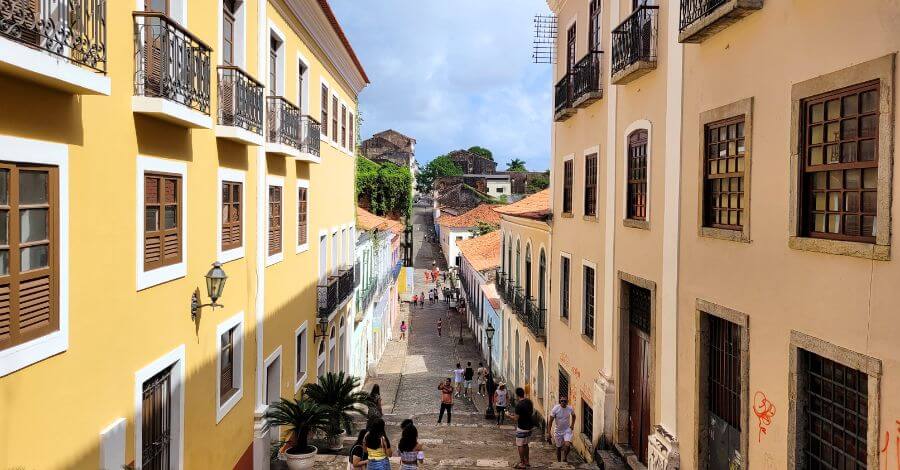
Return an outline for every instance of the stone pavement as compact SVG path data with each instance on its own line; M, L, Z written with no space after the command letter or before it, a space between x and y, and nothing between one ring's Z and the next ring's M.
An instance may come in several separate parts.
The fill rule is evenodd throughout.
M437 425L439 397L437 386L441 380L452 375L450 371L458 361L465 367L466 361L472 361L475 369L481 359L471 331L466 326L462 328L463 344L459 344L461 315L450 313L449 305L442 300L433 304L426 301L424 308L402 304L400 316L410 325L407 341L390 341L373 375L366 380L366 390L376 383L380 385L388 434L395 448L400 436L399 423L406 418L413 419L419 431L419 437L425 448L426 462L419 468L509 468L518 462L514 441L514 423L509 422L502 426L483 418L487 400L479 396L454 398L452 425ZM415 249L414 258L416 288L418 292L426 291L424 272L432 267L432 260L443 270L445 265L438 244L425 241L425 235L434 235L430 207L414 206ZM531 445L531 468L597 468L582 463L574 452L569 455L570 464L555 463L555 450L536 432ZM317 455L316 469L345 469L347 460L347 453L354 439L348 436L343 451L335 455ZM443 320L442 334L438 335L436 324L439 318ZM399 468L399 460L393 459L393 468Z

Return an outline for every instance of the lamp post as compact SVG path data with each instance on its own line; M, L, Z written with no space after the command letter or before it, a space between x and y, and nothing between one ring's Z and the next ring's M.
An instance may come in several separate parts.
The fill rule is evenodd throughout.
M485 333L488 345L489 353L489 363L488 372L492 375L492 340L495 333L495 330L490 321L485 329ZM493 405L493 394L491 390L487 390L488 394L488 406L485 413L485 419L495 419L495 415Z

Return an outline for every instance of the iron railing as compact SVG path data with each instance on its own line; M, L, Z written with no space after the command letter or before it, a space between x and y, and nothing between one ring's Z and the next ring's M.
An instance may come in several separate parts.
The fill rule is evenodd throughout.
M640 61L655 62L657 57L658 6L641 5L618 26L612 31L612 60L611 71L613 75Z
M211 48L176 22L164 14L156 12L134 12L135 70L134 82L136 95L141 96L165 98L209 115L210 104Z
M362 277L361 266L362 265L358 262L354 264L354 287L359 287Z
M303 133L303 137L301 151L317 157L320 156L321 130L321 123L309 115L303 115L301 118L301 129Z
M300 131L301 131L300 124L301 113L299 108L281 96L267 96L267 141L271 143L282 144L295 148L299 150L302 149Z
M317 287L317 308L319 317L328 317L337 308L339 292L339 276L329 276L324 283L320 283Z
M529 298L525 304L524 322L535 337L542 339L546 337L546 309L539 306L533 298Z
M25 45L45 51L63 58L71 62L105 74L107 66L106 33L106 0L0 0L0 35Z
M558 112L571 107L572 101L572 80L571 75L567 74L555 85L555 111Z
M688 27L695 22L712 13L718 7L727 2L727 0L680 0L680 15L679 30L683 31Z
M575 65L573 84L573 99L577 100L586 94L600 92L601 90L601 67L602 51L591 51Z
M338 304L343 303L354 291L354 267L349 267L339 272L339 297Z
M262 135L263 117L263 103L264 85L236 66L218 66L218 124L224 126L232 126L241 128L257 134Z

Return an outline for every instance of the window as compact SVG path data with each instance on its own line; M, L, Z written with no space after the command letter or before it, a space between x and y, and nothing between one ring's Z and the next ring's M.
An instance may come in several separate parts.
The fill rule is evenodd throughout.
M222 223L221 227L222 251L238 248L242 246L242 223L241 219L242 211L242 182L222 181Z
M301 61L298 65L298 100L297 104L299 109L305 112L307 111L304 105L306 101L305 97L306 93L305 85L304 81L307 76L308 67Z
M282 187L275 185L269 185L268 189L269 193L268 235L268 255L271 256L281 253L282 249Z
M595 284L594 279L595 275L593 267L585 265L583 268L583 325L582 332L584 336L593 341L594 337L595 299Z
M496 189L496 193L501 194L505 193L504 192L504 188L502 187L497 187Z
M544 367L542 357L538 357L537 364L537 375L536 379L537 385L537 395L538 399L542 401L544 400L545 389L544 382L545 384L544 371Z
M325 346L325 341L324 339L319 342L317 361L317 376L320 377L324 376L326 372L325 365L326 361Z
M295 339L296 353L295 357L296 361L295 370L295 391L297 391L307 376L307 349L308 341L306 325L305 323L296 333Z
M648 132L644 129L639 129L629 134L628 141L627 182L627 219L646 221L647 193L647 156Z
M541 311L545 310L546 306L546 301L545 297L546 293L546 256L543 247L540 252L539 261L538 297L538 306ZM543 313L541 312L542 323L543 321Z
M744 118L742 116L706 125L705 133L704 226L734 230L740 230L745 222L743 210L745 206L744 189L745 150L744 131Z
M569 317L570 280L570 260L568 257L562 256L560 260L560 282L561 286L560 297L561 304L560 309L560 314L563 319L568 319Z
M224 403L238 390L234 383L234 350L235 332L238 327L233 327L221 334L220 339L220 405Z
M59 330L58 251L59 247L58 232L58 193L59 189L57 168L32 164L0 163L0 271L0 351Z
M281 42L274 36L270 36L269 77L269 86L271 95L275 96L279 94L278 85L278 75L279 57L278 52Z
M526 247L525 263L524 284L524 291L526 302L532 299L532 267L531 246L529 243Z
M514 271L517 284L517 287L521 288L522 286L521 272L520 265L521 267L520 260L521 258L520 241L516 239L515 256L515 269Z
M584 188L584 214L587 216L596 216L597 198L597 157L596 152L586 156L585 161Z
M236 0L224 0L223 5L223 36L222 59L225 65L234 65L234 58L235 16L237 9Z
M593 411L586 401L581 400L581 406L582 410L581 417L581 433L587 437L589 441L593 442Z
M336 339L336 330L334 326L332 326L329 337L329 367L328 371L333 372L337 372L337 368Z
M327 85L322 84L321 89L321 132L323 136L328 137L329 135L329 119L328 104L329 90Z
M308 187L298 187L298 245L304 246L308 243Z
M574 211L572 210L573 190L574 168L574 160L569 159L564 162L564 166L563 197L563 214L570 214Z
M705 468L729 468L741 462L741 379L742 375L741 360L741 333L739 325L713 315L702 313L702 327L705 332L701 336L703 350L701 354L705 393L701 392L701 401L705 404L704 408L705 418L701 424L701 429L707 429L706 433L701 433L702 441L700 447Z
M172 404L172 366L169 366L142 384L141 443L141 468L152 469L166 469L170 468L172 448L172 417L173 413Z
M347 109L345 105L341 105L341 146L347 148Z
M567 43L566 66L566 73L570 76L573 72L574 67L577 62L576 52L577 36L575 22L567 29Z
M355 151L355 118L354 113L350 112L348 120L349 122L349 147L351 151Z
M182 230L180 221L182 208L181 196L182 190L182 179L180 175L157 173L144 173L144 270L147 271L161 267L180 263L182 259Z
M802 174L801 178L802 198L801 202L803 235L811 237L875 243L878 197L878 163L879 83L875 81L802 100Z
M338 100L336 96L332 96L332 106L331 115L332 121L331 125L332 129L332 139L336 144L338 141L338 131L339 133L338 122L339 117L338 114Z
M590 5L589 9L590 13L589 38L589 52L602 51L601 40L602 42L601 27L601 0L590 0Z
M558 372L558 387L559 397L565 397L570 398L569 382L569 376L567 372L561 367L559 367Z

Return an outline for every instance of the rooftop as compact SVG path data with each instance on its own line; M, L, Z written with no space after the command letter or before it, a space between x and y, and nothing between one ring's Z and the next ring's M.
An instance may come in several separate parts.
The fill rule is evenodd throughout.
M487 234L465 240L458 241L457 244L462 256L467 260L472 267L478 271L483 271L499 267L500 261L500 231L496 230Z
M495 212L506 215L541 220L545 219L551 213L550 208L550 189L545 189L522 199L514 203L495 208Z
M400 234L404 231L403 223L399 221L375 215L364 209L357 207L357 227L365 231L378 230L383 231L388 230L394 233Z
M440 226L464 228L467 227L476 227L480 221L490 224L499 225L500 221L500 217L495 209L501 206L483 203L472 209L459 215L443 215L437 220Z
M369 78L362 64L332 9L327 0L318 0L319 5L325 14L330 24L337 34L340 40L363 79L367 84L371 83Z

